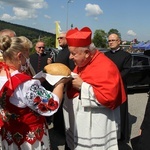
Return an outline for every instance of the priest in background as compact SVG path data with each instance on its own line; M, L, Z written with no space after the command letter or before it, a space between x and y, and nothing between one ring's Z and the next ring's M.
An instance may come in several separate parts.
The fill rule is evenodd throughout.
M126 79L131 68L131 58L132 58L131 54L127 52L122 50L120 46L121 42L121 40L119 36L117 34L113 33L108 36L108 43L111 50L107 52L105 52L105 55L109 58L115 63L119 70L123 80L125 90L127 96L127 88ZM129 127L128 107L128 101L125 101L120 107L120 116L121 120L120 121L121 125L120 132L121 133L119 139L119 141L126 141L128 142L130 138Z

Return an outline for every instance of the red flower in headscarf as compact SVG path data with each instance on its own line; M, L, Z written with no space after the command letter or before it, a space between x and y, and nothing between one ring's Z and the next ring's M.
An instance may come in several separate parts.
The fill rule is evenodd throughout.
M48 102L48 106L47 104L48 109L53 110L57 109L58 107L58 102L53 100L51 97Z

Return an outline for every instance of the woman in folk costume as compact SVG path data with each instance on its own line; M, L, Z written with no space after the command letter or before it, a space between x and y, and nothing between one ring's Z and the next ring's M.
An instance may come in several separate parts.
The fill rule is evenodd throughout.
M63 91L65 80L62 80L57 84L52 92L45 90L41 85L40 80L35 79L31 79L31 76L21 72L27 62L27 58L29 58L29 49L26 49L23 45L23 38L17 37L13 37L11 38L7 36L0 36L0 48L3 54L4 62L0 62L0 116L3 121L1 127L0 135L2 139L2 149L9 150L50 150L49 140L49 136L47 127L45 119L45 116L49 116L53 114L57 111L63 95Z
M73 72L75 73L74 78L68 88L63 106L65 123L66 131L66 149L77 150L118 150L117 137L117 125L115 120L120 111L116 108L123 103L126 99L124 88L120 74L117 68L112 61L111 61L102 53L97 50L94 45L91 41L91 36L92 32L87 26L79 30L77 28L69 30L66 35L67 42L69 47L70 54L70 58L74 61L76 66Z

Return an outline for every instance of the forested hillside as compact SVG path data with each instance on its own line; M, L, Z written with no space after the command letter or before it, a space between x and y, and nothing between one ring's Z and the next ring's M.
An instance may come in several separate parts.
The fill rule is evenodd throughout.
M16 32L17 36L24 36L28 38L32 41L33 45L40 39L41 40L45 42L45 46L48 47L55 47L55 37L56 35L52 33L47 32L33 28L25 26L15 24L3 21L0 20L0 30L6 29L10 29ZM33 48L31 52L34 52L34 48Z
M31 40L38 39L40 35L41 38L46 36L47 37L51 37L55 38L55 34L50 33L43 31L37 29L24 26L10 23L9 22L1 21L0 19L0 30L5 29L10 29L15 31L18 37L19 36L25 36Z

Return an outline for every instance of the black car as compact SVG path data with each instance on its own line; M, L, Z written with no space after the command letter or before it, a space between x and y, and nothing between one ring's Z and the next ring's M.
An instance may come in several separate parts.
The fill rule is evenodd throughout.
M141 53L142 54L134 53L136 54L132 54L132 60L131 69L129 74L127 78L127 88L130 89L141 89L145 88L149 89L150 87L150 57Z
M144 89L149 90L150 88L150 49L149 51L142 53L131 53L132 57L131 69L128 75L127 80L127 89L130 91L138 89ZM108 51L109 51L109 49L103 48L98 48L98 50L104 53Z

